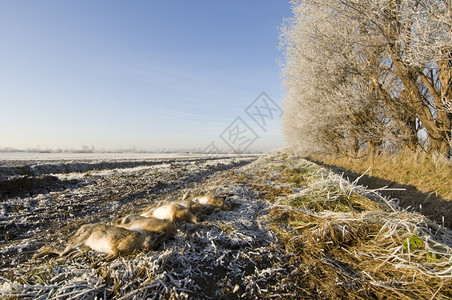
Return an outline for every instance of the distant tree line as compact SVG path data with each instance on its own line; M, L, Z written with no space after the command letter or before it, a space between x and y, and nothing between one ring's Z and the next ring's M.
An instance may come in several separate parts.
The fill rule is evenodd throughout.
M122 152L129 153L127 152L137 153L141 153L147 151L139 149L135 146L128 149L106 150L102 148L103 149L97 150L95 149L94 145L90 146L90 147L86 145L82 145L81 148L72 148L68 149L68 148L64 149L60 148L55 149L47 148L42 148L38 146L34 148L19 149L12 147L0 147L0 153L9 152L15 152L38 153L115 153Z
M450 157L451 145L452 94L452 0L299 0L293 2L294 16L285 22L281 30L281 46L285 55L283 74L287 95L284 101L283 131L292 149L308 154L315 152L355 155L365 148L372 155L385 148L394 151L403 148L417 149L421 147L427 151L437 151Z

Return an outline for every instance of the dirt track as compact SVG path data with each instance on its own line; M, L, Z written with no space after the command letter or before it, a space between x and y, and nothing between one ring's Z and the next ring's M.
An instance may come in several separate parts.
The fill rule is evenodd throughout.
M261 200L264 195L253 183L253 176L266 164L256 161L257 156L234 156L163 161L129 168L127 164L121 168L53 174L39 171L37 176L19 175L11 177L5 185L15 186L3 192L3 206L0 253L1 265L0 292L11 297L48 298L68 297L75 294L79 298L132 298L141 299L145 297L164 299L169 297L180 298L222 298L255 297L269 295L286 295L293 298L299 293L293 284L279 285L277 277L287 277L295 268L291 266L281 267L288 263L290 255L277 246L278 238L266 225L266 212L270 203ZM176 235L154 251L121 258L92 269L92 263L101 259L104 255L92 251L84 252L77 251L63 258L30 259L36 250L45 243L63 248L68 237L82 224L97 222L111 224L118 218L130 213L137 212L161 202L177 200L188 190L195 194L213 194L225 198L231 210L215 212L200 219L198 224L180 224ZM36 175L36 170L60 169L61 165L38 167L19 166L20 170L32 170ZM118 162L107 162L107 166L116 166Z
M256 157L231 158L226 157L175 159L169 159L153 161L114 161L73 163L59 162L16 161L13 166L4 167L3 172L9 178L0 182L1 211L0 216L0 268L11 267L28 260L41 244L56 241L62 241L81 224L95 222L112 223L119 217L165 200L175 200L181 197L182 190L187 188L195 189L210 176L251 163Z

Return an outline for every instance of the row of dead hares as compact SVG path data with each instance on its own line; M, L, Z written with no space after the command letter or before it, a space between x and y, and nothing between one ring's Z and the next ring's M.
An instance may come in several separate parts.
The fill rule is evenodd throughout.
M190 199L187 191L182 200L183 201L167 203L160 206L147 209L140 214L130 214L116 221L115 225L104 225L99 223L87 224L81 226L69 239L66 248L62 250L47 245L40 248L34 256L34 258L38 258L48 254L56 254L63 256L78 248L83 249L90 249L107 254L105 261L115 259L118 255L129 254L137 250L149 250L154 249L165 240L173 236L177 232L175 223L180 222L186 222L197 223L197 216L204 215L216 210L225 208L225 204L223 199L213 196L201 196Z

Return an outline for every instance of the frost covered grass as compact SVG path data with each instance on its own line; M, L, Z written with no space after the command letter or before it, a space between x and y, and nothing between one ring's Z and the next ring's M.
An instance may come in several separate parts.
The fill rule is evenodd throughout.
M405 150L398 153L392 154L385 153L381 155L377 156L373 160L367 156L361 155L359 159L355 159L348 157L340 157L324 156L318 160L333 165L337 165L358 172L364 172L367 168L371 167L369 173L371 175L403 184L413 185L418 189L427 193L432 193L449 201L452 201L452 161L434 153L430 154L419 152L414 152L409 150Z
M272 230L277 232L282 243L288 251L299 253L297 262L307 265L305 282L309 281L315 290L322 290L327 298L380 298L410 299L414 298L431 299L449 299L452 295L452 231L428 219L420 214L398 208L397 203L383 197L375 190L369 190L357 184L358 180L350 182L336 174L324 169L313 167L312 171L304 172L311 177L299 191L276 199L281 205L272 207L269 212L273 221ZM300 168L285 164L284 169L300 170ZM311 163L302 161L305 166Z
M310 162L286 154L274 153L263 157L216 158L207 160L164 162L134 169L103 170L59 176L81 180L74 186L70 185L65 189L9 198L2 216L3 234L12 231L11 239L0 244L1 263L0 296L8 298L59 299L91 299L95 298L140 299L242 298L259 299L279 298L284 299L331 299L344 298L369 299L452 298L452 232L418 214L399 209L395 202L339 176ZM179 200L187 190L199 195L212 194L225 198L229 210L219 210L200 218L198 224L179 224L176 235L151 252L142 251L107 262L101 261L103 255L90 251L75 251L67 257L28 259L42 243L63 244L80 224L92 222L110 222L129 213L138 212L161 201ZM48 225L43 220L55 219ZM23 231L15 230L14 223ZM22 206L14 210L20 202Z

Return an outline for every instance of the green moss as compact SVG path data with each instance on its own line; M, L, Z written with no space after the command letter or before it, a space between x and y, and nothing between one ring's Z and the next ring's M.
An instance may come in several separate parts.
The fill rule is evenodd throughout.
M419 238L413 235L403 241L403 247L405 251L409 251L411 253L423 247L423 241Z

